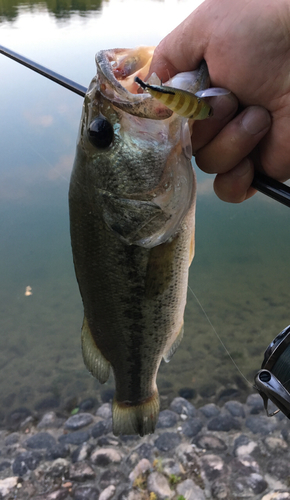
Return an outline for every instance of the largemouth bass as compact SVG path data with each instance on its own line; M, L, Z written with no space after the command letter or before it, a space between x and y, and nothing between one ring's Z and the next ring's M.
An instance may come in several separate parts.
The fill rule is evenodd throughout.
M162 357L168 362L181 340L183 333L183 319L187 292L188 270L194 254L195 203L196 182L191 162L191 141L188 121L175 113L147 93L140 93L134 78L144 79L148 71L154 48L144 47L138 49L119 49L99 52L96 56L97 74L90 84L84 102L76 154L70 185L69 196L71 238L75 270L84 306L84 319L82 329L82 349L85 365L102 384L108 379L111 366L114 375L116 388L113 404L113 434L138 434L142 436L154 431L159 411L159 398L156 383L157 373ZM204 62L199 70L193 73L190 90L194 93L209 86L207 66Z

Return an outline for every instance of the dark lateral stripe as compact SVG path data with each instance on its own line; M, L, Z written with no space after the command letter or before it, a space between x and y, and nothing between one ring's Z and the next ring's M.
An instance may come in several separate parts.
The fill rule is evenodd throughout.
M175 92L168 89L168 88L160 86L150 85L147 84L147 88L149 88L151 90L164 94L170 94L175 95Z
M190 100L188 105L186 109L183 114L185 116L191 115L196 112L198 105L195 105L195 102L191 101L193 100Z
M185 102L185 100L186 98L184 94L180 94L178 95L179 99L175 107L175 110L178 111L182 108Z

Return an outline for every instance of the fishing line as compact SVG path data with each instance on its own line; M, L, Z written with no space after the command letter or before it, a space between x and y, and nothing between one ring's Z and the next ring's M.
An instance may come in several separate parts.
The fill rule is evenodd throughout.
M188 289L190 290L199 306L201 310L205 316L208 322L215 334L225 351L236 368L240 374L250 387L252 388L253 384L249 382L245 375L242 372L235 361L221 338L217 332L210 319L200 301L190 286L188 284Z

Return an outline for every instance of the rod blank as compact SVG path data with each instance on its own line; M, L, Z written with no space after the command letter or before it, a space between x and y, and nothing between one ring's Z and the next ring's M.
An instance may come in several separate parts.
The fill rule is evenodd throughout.
M83 97L84 97L87 90L85 87L45 67L34 62L21 55L16 53L9 49L0 45L0 53L23 65L47 78L70 90Z

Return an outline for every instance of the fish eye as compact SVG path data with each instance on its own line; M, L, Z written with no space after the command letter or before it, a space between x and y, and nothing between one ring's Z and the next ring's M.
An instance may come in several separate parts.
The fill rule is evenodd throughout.
M103 117L96 117L91 123L87 131L89 140L93 146L102 149L108 148L111 144L113 140L114 136L114 131L112 125Z

